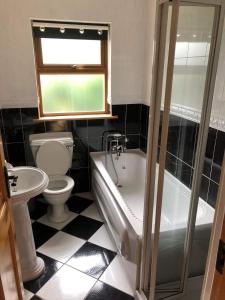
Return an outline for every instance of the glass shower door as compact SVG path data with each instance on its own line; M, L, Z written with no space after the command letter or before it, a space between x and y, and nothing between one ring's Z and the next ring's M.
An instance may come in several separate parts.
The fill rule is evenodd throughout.
M146 252L145 264L142 275L145 279L143 285L146 296L150 299L163 299L182 295L185 291L188 277L204 274L204 262L207 256L207 249L198 252L193 241L194 231L198 230L198 224L207 225L205 230L210 230L210 220L207 220L202 224L201 213L198 208L200 181L202 171L212 100L212 91L214 87L214 78L216 70L219 44L218 35L220 31L220 7L212 4L197 3L177 1L161 4L159 12L159 48L155 86L150 107L150 120L148 154L148 174L150 178L149 185L146 190L146 200L150 202L145 206L148 211L145 216L145 220L149 225L144 227L144 233L147 241L144 245ZM192 254L201 256L201 260L193 262Z
M199 136L197 120L190 116L192 112L199 116L201 115L203 103L208 63L209 49L210 49L215 11L215 7L189 6L191 5L179 5L177 16L177 30L173 63L173 76L171 84L171 92L170 107L165 111L168 94L162 97L160 125L165 128L159 133L159 163L163 166L159 180L163 180L161 212L161 218L159 232L156 278L156 299L162 299L173 294L178 294L183 290L184 280L184 274L188 258L187 254L188 250L187 240L188 230L188 219L191 206L193 171L196 157L196 149ZM190 270L190 275L200 274L204 274L204 268L201 263L199 266L196 265L194 270ZM207 257L207 247L205 250L201 248L201 256ZM167 131L167 137L164 131Z

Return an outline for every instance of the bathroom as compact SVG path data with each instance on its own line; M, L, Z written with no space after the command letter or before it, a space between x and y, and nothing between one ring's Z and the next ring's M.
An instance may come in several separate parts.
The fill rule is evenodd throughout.
M24 299L40 300L63 299L149 299L200 299L201 292L218 192L223 158L225 136L224 121L224 60L225 34L222 35L221 48L212 40L214 16L211 7L191 7L189 11L180 9L176 31L176 45L173 76L172 98L169 110L165 103L155 109L152 98L155 83L158 78L154 69L157 65L154 47L158 2L151 0L134 0L112 1L94 0L91 4L87 1L23 1L16 2L11 0L0 4L1 27L0 33L3 44L0 48L0 124L5 160L14 167L37 167L52 176L48 168L51 157L53 169L59 165L64 168L63 159L56 151L66 151L65 160L68 165L60 175L66 176L70 186L66 209L59 212L51 202L61 198L60 194L43 192L29 199L28 206L30 218L29 233L44 267L37 276L26 277L22 266L25 295ZM48 70L40 62L40 49L36 40L51 37L59 40L71 40L72 31L76 32L76 39L83 42L91 37L100 44L107 58L96 72L105 75L105 87L107 96L104 114L95 115L93 111L85 114L44 114L43 102L40 106L40 78L59 71L60 66L49 66ZM164 179L164 191L173 194L173 198L161 196L162 220L172 219L171 229L165 235L162 222L158 239L159 245L164 249L164 238L171 252L160 252L153 258L147 250L150 242L147 236L147 228L151 218L148 213L152 204L151 214L159 209L155 200L150 201L149 182L162 179L162 169L166 175ZM195 158L200 151L199 141L200 131L207 133L207 128L202 126L203 96L209 58L218 55L219 59L218 69L215 61L216 71L212 107L206 145L203 170L197 175L198 165ZM201 178L198 194L199 204L195 211L200 224L196 223L194 234L202 240L201 251L185 256L182 249L186 242L183 237L187 235L187 219L192 208L190 192L197 177ZM190 260L192 285L187 278L185 293L181 289L181 269L170 269L174 263L181 265ZM153 279L148 260L158 261L155 273L156 279L154 292L150 291L148 283ZM185 228L179 226L180 236L174 235L177 219L184 217ZM164 38L166 58L171 42L168 37L172 33L167 29ZM152 116L158 114L158 131L154 136L154 152L151 148L153 137L152 133L157 123ZM154 177L148 170L150 159L158 166ZM14 213L16 231L18 222L25 222L20 212ZM162 91L166 91L167 83L164 69ZM168 137L163 134L166 123L166 113L168 117ZM25 238L18 246L24 248L29 239ZM169 20L172 13L169 7L166 13ZM163 26L170 28L170 22L165 20ZM73 64L72 68L79 73L79 66ZM215 54L211 49L211 45L220 52ZM62 73L74 71L65 68ZM47 138L49 147L43 146ZM43 150L42 161L39 148ZM163 155L166 164L163 169ZM206 215L201 217L202 210ZM202 259L197 261L200 254Z

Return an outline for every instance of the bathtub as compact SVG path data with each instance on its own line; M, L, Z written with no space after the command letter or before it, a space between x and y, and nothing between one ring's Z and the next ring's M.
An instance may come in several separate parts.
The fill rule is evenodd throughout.
M145 185L146 163L146 156L142 151L135 149L122 154L119 158L113 153L113 159L119 179L118 186L115 185L116 177L110 155L103 152L97 152L91 153L92 167L92 190L99 207L119 251L125 258L139 266L140 262L141 247L143 224L144 195ZM163 201L161 218L158 262L157 283L162 284L168 282L173 282L179 280L180 273L182 268L183 248L186 230L191 191L175 177L167 171L165 171L164 182ZM203 274L207 255L210 232L214 214L214 209L199 197L199 202L196 223L196 227L190 265L190 276L197 276Z

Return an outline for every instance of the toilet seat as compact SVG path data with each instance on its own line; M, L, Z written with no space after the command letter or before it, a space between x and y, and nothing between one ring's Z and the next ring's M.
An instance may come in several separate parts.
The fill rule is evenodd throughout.
M50 176L49 179L49 183L48 187L44 190L44 193L51 195L58 194L56 195L62 194L72 189L74 185L74 181L71 177L64 175L58 175L54 176ZM56 189L54 189L48 188L52 185L50 184L58 181L61 181L66 184L65 187Z
M40 146L40 147L37 153L36 158L36 165L46 173L50 176L61 175L65 175L67 172L70 166L71 162L71 158L68 150L64 144L59 141L49 141Z

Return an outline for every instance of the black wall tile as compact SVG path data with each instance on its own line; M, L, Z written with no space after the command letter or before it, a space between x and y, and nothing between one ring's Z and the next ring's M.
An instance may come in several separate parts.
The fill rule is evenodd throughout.
M182 118L181 122L181 126L179 144L178 152L177 156L183 161L188 164L188 165L193 166L194 161L193 160L195 152L196 141L197 125L196 123Z
M12 109L3 109L2 112L3 122L5 134L5 139L6 143L19 142L23 142L24 140L23 136L22 123L21 116L21 112L20 108L14 108Z
M221 171L221 164L217 163L214 161L213 160L212 164L211 179L217 183L219 183Z
M22 122L25 124L29 124L27 125L34 124L35 124L33 119L37 119L38 117L38 108L36 107L30 107L26 108L21 108L21 112ZM38 123L40 122L36 123L36 124L40 124Z
M76 168L88 167L89 163L88 162L88 140L86 139L81 140L79 139L75 139L74 142L73 159L72 163L72 167L73 169Z
M7 144L3 142L3 147L5 160L8 161L9 161L8 151L7 148Z
M143 104L142 103L141 112L141 135L144 135L142 136L147 137L148 135L148 129L149 113L149 107L147 105Z
M216 142L214 155L212 167L212 171L211 178L218 183L219 183L219 180L221 171L221 167L223 159L223 157L225 149L225 132L219 131L218 131L216 139Z
M218 189L219 186L217 184L210 180L210 182L208 196L207 202L214 208L215 208L216 201Z
M72 122L72 131L74 139L80 139L87 138L88 136L88 121L86 120L75 120L73 121Z
M26 164L25 154L24 143L9 143L11 144L6 144L7 148L8 156L8 162L12 164L14 166L25 166Z
M104 151L105 149L104 143L103 145L103 149L102 146L102 137L98 137L96 138L89 138L88 141L89 149L89 153L91 152Z
M178 161L174 156L167 152L166 156L166 160L165 164L166 170L168 170L172 175L176 176L177 167Z
M38 109L36 108L22 108L21 111L22 122L23 126L23 130L25 138L24 137L25 141L27 136L27 139L29 135L32 134L41 133L45 132L45 126L44 122L35 122L34 118L35 119L38 118Z
M44 133L45 131L45 126L44 122L35 122L34 119L38 118L38 109L36 108L22 108L21 111L22 120L24 137L25 149L25 154L27 165L33 166L35 165L31 150L31 148L29 142L29 136L32 134L40 133Z
M31 149L31 148L28 142L25 142L24 145L25 150L25 154L26 164L29 166L35 166L35 163Z
M162 129L163 115L163 111L160 111L160 117L159 126L158 141L158 146L160 146L161 142L161 137Z
M5 133L3 123L2 111L0 109L0 127L1 135L3 143L7 142L5 140Z
M194 149L194 153L192 162L192 166L194 167L196 154L197 145L198 139L199 129L199 125L200 124L196 123L196 132L195 136Z
M89 191L93 190L92 189L92 171L91 167L90 167L89 167L88 172L89 182ZM89 166L92 166L91 165L91 160L89 164Z
M211 173L212 163L214 153L216 138L217 134L217 130L213 128L209 128L208 136L207 141L206 151L205 155L204 164L203 172L206 176L210 177Z
M200 189L200 196L203 200L207 201L208 197L208 193L210 181L207 177L203 176L202 177Z
M107 121L108 120L88 120L88 138L99 137L101 137L102 136L104 132L108 130Z
M140 134L140 125L141 109L141 105L139 104L128 104L127 107L126 125L126 134Z
M140 148L140 135L138 134L134 135L136 134L132 135L126 135L128 140L126 144L127 149L131 149Z
M191 187L192 172L192 168L191 167L180 160L177 160L177 164L176 177L183 183L188 187Z
M125 127L126 109L126 105L112 105L112 114L118 116L118 119L114 119L108 120L108 130L114 130L119 132L123 134L125 134Z
M157 152L157 161L159 164L160 151L160 147L158 145Z
M144 152L146 153L147 151L147 138L141 135L140 136L140 149Z
M169 119L168 137L167 144L167 151L176 156L178 155L179 144L179 140L181 125L181 118L174 115L170 114Z
M82 168L78 169L71 169L70 172L70 176L74 179L75 183L72 193L72 194L75 193L88 192L90 191L89 176L89 169L87 168Z

